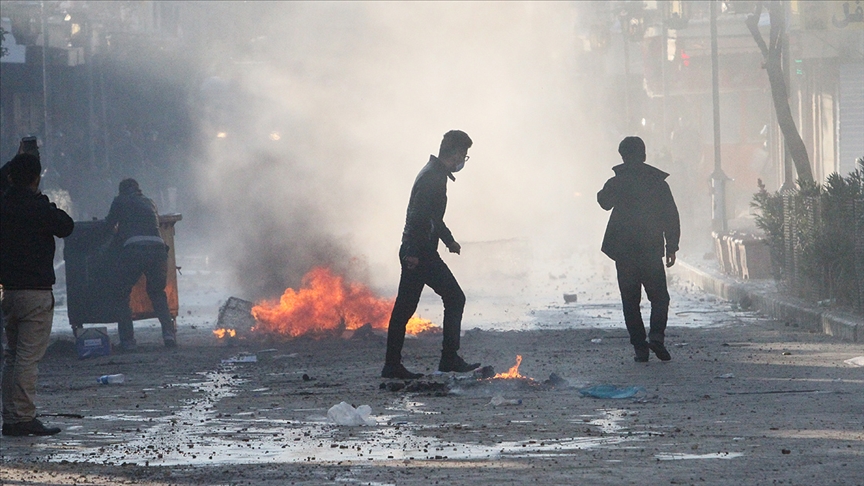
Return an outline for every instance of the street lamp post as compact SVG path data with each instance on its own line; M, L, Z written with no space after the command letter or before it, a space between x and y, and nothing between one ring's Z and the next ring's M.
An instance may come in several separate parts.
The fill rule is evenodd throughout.
M712 69L713 127L714 159L714 171L711 176L712 194L712 229L719 234L727 231L726 203L725 198L725 185L728 178L722 169L721 160L721 150L719 96L719 74L718 51L717 18L717 1L710 1L710 10L711 51Z

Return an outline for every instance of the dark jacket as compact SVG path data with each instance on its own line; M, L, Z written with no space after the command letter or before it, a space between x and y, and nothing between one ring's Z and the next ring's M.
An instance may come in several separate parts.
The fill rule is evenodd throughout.
M437 248L439 239L448 245L455 240L443 220L447 203L446 187L448 177L455 180L450 171L434 156L430 155L430 159L417 176L412 189L406 216L406 222L402 238L404 256L411 256L418 257L424 254L437 252Z
M46 195L34 193L28 188L12 185L0 198L0 283L5 289L20 290L50 290L55 282L55 276L53 264L55 249L54 236L63 238L71 234L75 224L68 214L49 201Z
M10 162L5 163L0 169L0 196L6 191L9 186L8 176L10 172Z
M130 242L129 239L135 237L149 237L152 241L147 243L160 243L155 239L160 237L157 210L152 200L146 197L140 192L133 192L118 195L113 201L108 215L105 220L107 227L111 228L118 227L113 244L121 247Z
M598 202L603 209L612 210L602 245L602 251L615 261L642 262L664 256L664 237L665 239L665 254L677 252L680 235L680 224L678 211L670 189L665 180L669 174L642 162L623 164L613 167L616 176L608 180L597 196Z

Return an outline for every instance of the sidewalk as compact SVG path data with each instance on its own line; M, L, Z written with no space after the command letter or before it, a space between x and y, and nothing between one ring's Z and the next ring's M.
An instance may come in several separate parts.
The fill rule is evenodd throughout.
M715 269L700 267L679 260L670 272L677 277L721 298L742 304L742 307L751 307L776 319L794 322L804 328L820 332L852 342L864 342L864 318L851 313L820 308L808 302L778 292L773 280L758 280L748 281L737 279L721 274Z

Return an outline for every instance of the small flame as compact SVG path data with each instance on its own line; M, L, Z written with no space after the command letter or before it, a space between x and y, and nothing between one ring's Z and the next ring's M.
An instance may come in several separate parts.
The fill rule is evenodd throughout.
M434 332L439 331L442 329L431 322L431 321L414 316L410 319L406 326L406 334L416 335L425 332Z
M516 359L516 364L512 367L505 373L499 373L494 376L493 379L512 379L527 378L519 373L518 369L522 361L522 356L517 354Z
M236 336L236 331L233 329L225 329L221 328L213 330L213 334L217 336L218 339L222 339L228 337L232 338Z

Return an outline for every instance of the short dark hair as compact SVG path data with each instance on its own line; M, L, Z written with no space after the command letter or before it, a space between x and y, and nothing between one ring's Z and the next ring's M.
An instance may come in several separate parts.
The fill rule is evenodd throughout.
M29 153L22 153L15 156L9 163L9 174L12 184L18 186L28 186L34 182L40 175L42 171L42 167L39 157Z
M469 136L465 132L458 130L451 130L444 134L439 149L438 158L444 158L459 152L463 149L466 150L472 146L473 142Z
M646 157L646 151L644 142L640 137L634 136L627 136L619 143L618 151L624 161L633 161L644 162Z
M128 178L121 181L119 185L119 194L131 194L135 193L140 192L140 187L136 179Z

